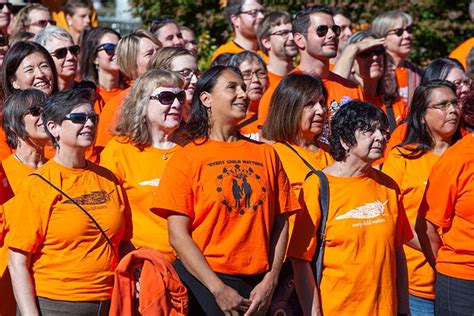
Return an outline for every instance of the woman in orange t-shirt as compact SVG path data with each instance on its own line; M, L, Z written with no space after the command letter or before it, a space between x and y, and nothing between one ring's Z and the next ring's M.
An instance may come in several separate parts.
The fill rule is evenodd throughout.
M419 209L425 190L426 183L433 166L446 149L462 137L459 128L459 124L461 116L461 105L455 93L456 87L448 81L434 81L429 83L418 86L414 93L411 107L407 120L407 133L403 142L392 150L385 161L382 171L391 177L399 185L402 196L402 202L406 211L412 230L415 224ZM434 315L435 284L435 272L429 265L422 252L418 239L416 236L404 246L407 261L410 295L409 299L411 315L429 314Z
M119 179L127 194L131 210L134 235L131 241L136 248L147 247L157 249L171 261L175 258L174 252L168 242L168 235L167 220L149 211L153 206L158 208L159 204L154 205L154 194L160 182L161 177L168 161L181 146L177 145L173 133L180 125L182 114L182 109L186 100L186 96L183 88L184 82L178 74L160 69L154 69L145 73L135 81L130 94L123 105L117 128L117 135L107 145L101 155L101 164L113 172Z
M305 315L394 315L408 313L408 299L406 265L402 245L412 237L403 207L400 202L399 189L396 183L383 173L371 167L371 163L382 156L386 140L388 121L384 113L377 107L369 103L358 101L351 101L343 106L333 117L331 124L330 149L335 162L323 169L329 183L329 207L326 226L322 276L319 288L316 284L311 264L317 245L316 232L321 220L320 195L320 183L318 177L312 175L306 179L301 189L300 198L302 209L296 216L295 231L291 238L287 253L292 260L297 293Z
M3 125L3 129L6 135L7 143L14 152L0 163L0 167L2 171L0 175L0 189L1 193L0 204L4 203L21 191L27 175L42 166L46 161L44 154L44 146L49 140L41 121L40 117L42 109L42 104L47 98L47 94L35 89L28 89L18 91L8 97L5 101L2 115ZM0 315L15 315L16 305L13 295L9 273L7 269L8 253L7 239L10 223L10 213L3 213L2 218L0 245L0 296L2 299L2 304L0 304Z
M189 118L185 131L191 142L171 158L161 179L155 203L160 206L155 211L168 218L169 239L178 256L175 266L181 279L188 289L191 313L197 315L213 315L247 313L265 314L278 278L286 246L288 225L286 214L299 208L280 161L271 146L252 141L240 135L237 125L247 114L248 100L240 72L232 67L216 66L203 73L197 84Z
M408 14L404 12L396 10L383 12L374 19L369 29L378 36L377 37L385 39L384 44L389 57L389 63L395 72L396 79L398 86L398 93L407 108L410 106L411 101L414 91L421 80L422 70L407 60L412 48L414 27L413 22L413 18Z
M93 143L98 115L93 112L90 89L73 89L56 93L44 103L42 119L46 127L46 131L57 150L54 158L47 162L30 177L21 192L4 204L4 208L12 214L10 235L8 239L9 255L9 269L18 308L22 315L55 314L67 314L80 309L83 315L107 315L112 290L114 270L118 262L119 244L124 247L131 237L129 211L120 185L111 171L85 160L85 152Z

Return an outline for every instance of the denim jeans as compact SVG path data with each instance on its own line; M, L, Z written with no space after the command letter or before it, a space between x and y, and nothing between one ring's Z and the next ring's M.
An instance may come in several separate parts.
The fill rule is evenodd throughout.
M447 316L461 316L474 315L474 280L467 280L451 277L438 273L437 275L436 288L435 311L436 315Z
M409 297L409 301L410 315L413 316L434 316L435 314L434 305L435 307L434 300L427 299L415 296L410 294Z
M48 298L37 297L39 311L41 316L60 316L64 315L73 316L107 316L109 312L110 306L110 300L102 301L81 301L77 302L69 301L62 301L47 299ZM17 311L17 315L21 315L18 310Z

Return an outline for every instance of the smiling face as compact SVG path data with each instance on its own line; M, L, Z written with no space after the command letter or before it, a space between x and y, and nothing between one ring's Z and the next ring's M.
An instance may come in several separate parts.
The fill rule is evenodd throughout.
M45 57L41 53L37 52L25 57L16 71L14 77L10 79L14 89L21 90L32 88L40 90L50 96L53 90L54 82L53 73L50 65Z
M117 63L117 58L115 53L111 56L107 54L105 50L101 50L97 51L95 61L94 63L98 66L98 68L107 72L115 72L119 71L119 67ZM117 45L119 40L118 36L113 33L107 33L102 36L98 46L99 47L104 44L112 44Z
M270 36L262 41L263 43L269 51L269 54L273 54L280 59L284 60L288 60L293 58L298 54L298 50L294 41L292 32L292 27L291 23L286 23L273 27L269 32Z
M183 56L178 56L173 59L171 63L171 71L176 72L183 76L185 83L184 88L186 92L186 104L190 105L194 93L195 87L197 80L197 73L198 69L195 57L188 55L181 55Z
M232 18L232 22L235 28L236 32L238 32L245 38L254 40L258 39L256 34L258 26L262 20L264 16L263 12L264 8L258 1L254 0L246 0L242 5L241 9L241 13L237 15Z
M471 89L471 81L464 71L458 68L453 67L449 72L447 76L446 75L446 80L452 82L456 87L456 94L459 99L463 98L467 96Z
M299 44L297 43L299 47L303 46L305 48L304 52L314 58L321 59L328 59L333 58L337 55L338 43L339 39L338 38L331 28L334 24L334 21L331 15L324 13L315 13L310 16L310 22L305 39L303 36L299 37L300 41L303 41ZM316 31L320 25L329 27L329 28L325 36L320 37Z
M340 14L336 14L333 18L335 24L340 26L341 28L341 33L339 36L339 46L338 48L340 52L346 47L347 43L347 41L352 34L351 25L351 20L345 17L344 15Z
M179 126L181 121L183 104L179 102L178 98L174 98L173 103L171 104L164 104L158 100L150 99L148 104L146 108L146 118L150 125L159 129L163 131L168 135L175 131ZM183 91L181 88L169 87L158 87L152 94L152 96L157 96L164 92L171 92L177 94Z
M390 55L403 59L407 58L412 48L413 35L404 30L401 36L396 35L394 32L389 31L385 37L385 43L387 51ZM390 30L403 29L407 27L406 23L399 17L392 25Z
M457 100L457 97L452 90L446 87L440 87L431 91L429 98L429 103L424 116L424 121L430 133L435 140L442 140L446 141L451 139L458 127L461 115L461 107L457 106L451 105L444 109L433 107L435 105Z
M70 50L68 49L67 54L64 58L59 58L53 53L58 49L67 48L75 44L69 39L65 38L52 38L46 42L45 47L52 55L58 75L62 80L69 81L74 80L77 73L78 57L77 55L72 54Z
M163 26L156 31L155 34L158 40L162 45L164 47L184 47L184 42L181 31L178 26L174 23L168 23Z
M209 109L211 122L211 127L216 123L236 125L240 121L247 116L248 100L243 81L240 75L230 70L224 70L220 75L213 88L212 92L203 92L200 96L201 101L205 107Z

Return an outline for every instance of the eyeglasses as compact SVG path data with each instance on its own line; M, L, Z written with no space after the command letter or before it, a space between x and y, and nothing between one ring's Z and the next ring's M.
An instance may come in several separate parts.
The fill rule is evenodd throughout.
M199 77L200 73L199 70L192 70L188 68L183 69L178 71L175 71L180 74L182 76L188 81L190 81L193 76Z
M4 36L0 36L0 47L4 47L9 45L9 42L8 37Z
M103 50L108 56L112 56L115 54L116 46L118 45L111 43L106 43L101 45L95 50L98 52Z
M65 116L64 120L69 120L73 123L78 124L85 124L89 118L93 124L97 124L99 117L96 113L70 113Z
M8 2L6 3L0 3L0 10L3 10L5 6L7 7L9 11L11 11L13 6L13 4Z
M163 91L156 95L154 95L150 96L150 100L157 100L164 105L171 105L173 104L175 99L177 99L180 104L182 105L185 103L186 99L186 95L185 91L181 91L177 93L176 93L169 91Z
M341 27L338 25L334 25L330 26L326 25L319 25L316 29L316 33L319 37L323 37L326 36L330 28L333 31L337 37L338 36L341 34Z
M455 107L453 108L458 108L462 105L461 104L458 99L453 99L453 100L441 102L436 104L430 105L427 107L430 108L437 109L445 111L446 110L451 106Z
M393 34L399 37L401 37L405 31L410 34L412 34L415 26L412 24L404 28L398 28L391 30L390 30L385 34L388 35Z
M77 56L78 56L80 52L80 46L78 45L71 45L73 46L59 48L55 50L50 54L58 59L62 59L66 57L68 50L72 55Z
M368 58L372 56L373 55L381 56L382 55L385 53L385 50L383 46L378 46L376 48L361 52L362 53L357 54L357 57L366 58Z
M250 71L246 71L242 72L242 78L245 80L251 80L254 74L259 79L265 79L267 78L267 74L265 71L261 70L253 72Z
M41 115L43 111L42 107L40 106L32 106L25 114L25 115L30 114L33 116L37 117Z
M33 22L28 25L33 26L37 26L42 28L46 28L48 25L56 25L56 22L52 20L39 20L34 22Z
M280 36L286 38L291 34L292 34L292 31L290 30L279 30L281 31L277 31L269 34L268 36Z
M237 13L240 14L247 14L253 17L254 18L256 18L260 12L263 16L264 14L265 16L266 10L262 8L263 9L257 9L246 11L241 11Z
M469 88L471 86L472 82L473 81L469 78L467 78L463 80L456 80L452 82L456 87L458 89L462 87L463 85Z

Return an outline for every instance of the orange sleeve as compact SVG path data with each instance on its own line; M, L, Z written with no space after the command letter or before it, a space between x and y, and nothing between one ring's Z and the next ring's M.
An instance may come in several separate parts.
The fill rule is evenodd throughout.
M471 38L467 40L461 44L454 50L453 50L449 56L451 58L453 58L457 60L463 65L466 70L467 66L467 58L471 50L474 46L474 37L471 37Z
M396 239L397 244L399 247L411 240L414 236L411 227L409 223L403 203L401 198L399 198L398 208L397 227L397 231L396 229L397 234Z
M117 147L115 146L116 142L111 140L105 147L101 153L101 161L100 165L103 166L113 172L115 176L119 179L120 183L123 184L125 175L122 166L119 159L117 159L119 153L117 151Z
M402 185L403 177L406 169L405 160L401 154L398 148L393 148L390 152L383 165L382 171L389 176L400 186Z
M257 122L258 126L263 126L265 122L269 112L271 103L271 99L275 90L277 86L277 85L273 86L270 86L264 93L261 99L260 98L260 103L258 113L258 118Z
M320 189L319 179L316 175L312 175L304 182L300 193L299 200L301 207L301 211L297 212L294 227L294 232L291 237L287 253L287 256L297 258L302 260L311 261L314 255L317 245L316 232L320 222L321 216L320 218L321 211L319 202L320 196Z
M113 130L118 122L118 117L121 110L121 106L125 99L130 93L130 89L121 91L123 92L114 97L109 100L104 106L101 113L100 118L98 125L97 132L97 136L95 146L98 147L105 147L110 140L113 136Z
M300 210L300 206L298 202L297 198L294 192L291 188L291 186L285 171L281 162L276 153L275 152L275 156L277 160L278 184L278 197L280 209L275 211L275 214L278 214L292 212Z

